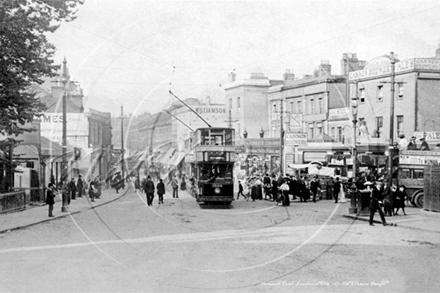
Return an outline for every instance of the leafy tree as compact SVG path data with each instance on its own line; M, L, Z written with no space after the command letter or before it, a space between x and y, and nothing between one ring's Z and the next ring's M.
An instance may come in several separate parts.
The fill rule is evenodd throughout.
M36 92L32 90L33 86L43 83L43 77L54 77L59 66L54 64L53 57L55 50L55 46L49 42L45 34L54 32L63 21L72 21L75 17L78 5L83 3L83 0L0 0L0 134L7 135L17 135L31 130L22 126L44 110L44 106L36 97Z

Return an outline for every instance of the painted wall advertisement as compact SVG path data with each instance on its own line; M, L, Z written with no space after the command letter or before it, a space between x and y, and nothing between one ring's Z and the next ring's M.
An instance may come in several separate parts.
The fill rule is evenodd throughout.
M67 125L66 129L67 135L66 139L68 145L79 147L88 148L88 120L84 113L67 113ZM63 117L62 113L43 113L41 120L41 136L45 137L50 140L55 142L62 143L63 126Z

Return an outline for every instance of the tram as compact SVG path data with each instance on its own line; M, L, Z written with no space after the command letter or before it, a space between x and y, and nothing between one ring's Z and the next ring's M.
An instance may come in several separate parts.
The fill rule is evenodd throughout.
M234 199L234 188L233 169L236 158L235 141L234 143L235 134L235 130L231 128L211 127L207 128L197 128L194 135L193 153L193 159L191 163L191 174L194 181L193 184L194 188L192 192L198 202L202 203L219 203L230 204Z

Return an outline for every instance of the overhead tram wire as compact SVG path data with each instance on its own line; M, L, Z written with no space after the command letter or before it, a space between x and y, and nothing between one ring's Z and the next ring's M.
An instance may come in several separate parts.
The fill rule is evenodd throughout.
M193 132L195 132L195 130L193 129L185 123L170 112L171 111L165 110L166 113L173 117L184 125Z
M170 89L169 92L172 95L182 103L189 109L199 117L204 123L208 125L208 127L212 127L208 122L195 111L188 105L182 100L175 95Z

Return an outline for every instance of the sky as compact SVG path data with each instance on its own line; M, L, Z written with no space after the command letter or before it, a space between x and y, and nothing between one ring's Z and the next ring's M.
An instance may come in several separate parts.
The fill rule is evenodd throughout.
M79 82L84 91L86 108L90 107L119 116L123 105L125 114L138 115L145 112L156 113L177 99L169 94L170 90L181 99L192 98L202 99L209 95L214 103L224 103L224 87L227 82L229 73L235 72L238 80L248 78L252 72L261 72L271 79L281 79L287 68L298 77L309 74L324 60L331 62L333 74L341 74L340 62L343 53L356 53L360 60L368 61L393 51L400 59L434 56L440 40L440 1L339 1L160 1L138 0L85 0L85 4L78 6L77 19L72 22L62 24L56 32L47 36L57 49L55 61L59 63L66 57L71 80Z

